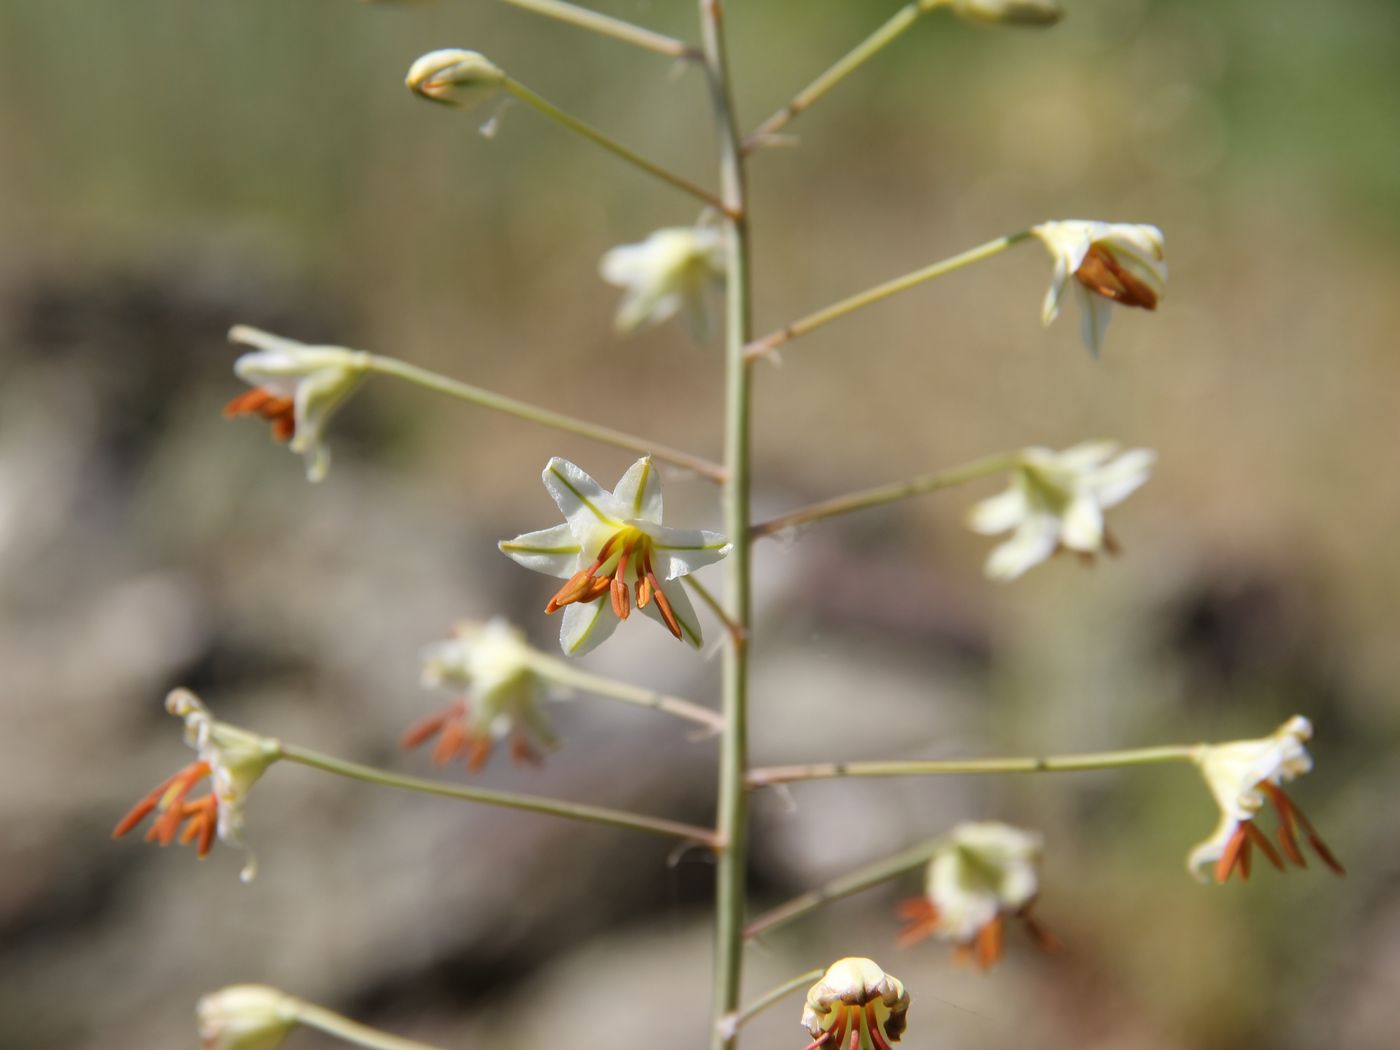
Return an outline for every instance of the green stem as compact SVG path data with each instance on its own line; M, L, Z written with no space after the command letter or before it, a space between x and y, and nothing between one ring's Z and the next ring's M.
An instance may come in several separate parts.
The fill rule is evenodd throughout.
M715 834L709 829L638 814L541 797L460 786L422 778L401 775L343 760L307 749L283 744L279 755L284 759L337 775L373 784L489 805L552 815L578 821L636 830L715 846Z
M881 301L894 295L977 262L990 258L1030 237L1029 230L1005 236L869 289L802 318L753 342L746 352L750 360L764 356L793 339L864 307Z
M743 140L742 148L746 152L751 152L763 146L802 112L909 28L923 12L920 0L911 0L876 31L797 94L788 104L768 118Z
M753 769L745 782L752 788L790 782L847 777L885 777L972 774L1019 774L1053 772L1074 772L1122 768L1172 762L1198 762L1204 745L1174 745L1073 755L953 760L871 761L793 765Z
M750 536L756 539L807 523L870 508L959 485L991 475L1014 469L1020 461L1019 454L995 455L958 467L824 501L752 526Z
M552 682L582 690L599 696L661 711L706 727L717 732L724 729L724 720L720 713L686 700L581 670L562 660L532 652L530 659L531 666L538 674Z
M851 895L899 876L926 863L946 841L940 836L835 879L813 890L803 894L761 915L745 928L744 935L746 939L756 938L807 914L831 902Z
M709 460L620 431L555 412L452 379L394 358L369 354L368 371L400 378L428 389L496 411L613 446L652 456L692 471L712 481L722 482L726 475L725 468Z
M293 1000L293 1007L297 1023L326 1033L351 1044L373 1050L439 1050L431 1045L388 1034L350 1020L325 1008L298 1000Z
M744 782L748 761L748 666L752 600L750 568L751 410L752 368L744 353L752 335L750 249L744 162L730 86L721 0L699 0L705 65L712 94L721 159L721 183L726 215L725 428L725 525L735 545L727 559L729 622L736 627L724 652L722 708L727 723L720 756L716 832L721 846L716 859L716 939L713 1050L727 1050L735 1044L735 1033L724 1029L722 1020L738 1010L741 988L748 841L747 804Z
M742 641L745 635L745 630L732 620L720 600L692 575L688 575L682 578L685 583L721 621L732 638L737 641Z
M623 20L558 0L503 0L508 4L628 43L670 57L691 59L700 57L697 50L683 42Z
M825 970L818 968L799 975L770 990L748 1005L723 1019L721 1023L726 1032L731 1035L755 1016L793 992L811 984L823 976Z
M508 91L548 117L626 161L635 167L679 189L721 212L727 210L719 198L681 176L642 157L590 125L568 113L508 76L501 85Z

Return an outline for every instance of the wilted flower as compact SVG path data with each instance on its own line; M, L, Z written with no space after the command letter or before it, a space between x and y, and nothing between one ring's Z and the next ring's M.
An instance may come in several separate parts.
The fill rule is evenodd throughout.
M416 747L431 737L439 737L432 756L434 763L443 764L462 754L472 772L485 765L497 740L509 739L511 757L517 762L538 762L544 752L555 747L555 737L540 707L547 694L542 680L532 667L532 651L521 632L499 618L483 623L463 623L455 629L453 639L433 645L424 653L424 685L449 688L464 695L445 709L418 722L405 732L400 743L406 748Z
M1303 743L1312 737L1312 725L1304 716L1294 716L1268 737L1200 747L1196 760L1222 812L1216 832L1190 852L1187 865L1197 878L1206 879L1205 868L1213 864L1213 878L1223 883L1236 869L1245 880L1250 875L1252 847L1257 847L1275 867L1284 870L1283 859L1254 821L1267 799L1272 802L1280 820L1276 838L1283 856L1299 867L1307 866L1297 840L1300 829L1321 860L1338 876L1346 872L1308 820L1282 789L1281 784L1311 771L1312 761Z
M236 359L234 373L255 389L232 399L223 410L227 418L256 414L272 423L274 436L280 441L290 441L290 449L306 458L308 480L322 481L330 464L330 453L323 441L324 428L332 415L357 388L367 369L370 355L336 346L312 346L239 324L230 330L229 340L259 348Z
M956 15L968 21L997 24L1032 25L1046 26L1054 24L1063 18L1064 12L1057 0L922 0L925 11L941 6L950 6Z
M1163 233L1155 226L1139 224L1113 224L1091 221L1071 220L1046 223L1033 227L1031 232L1043 242L1055 261L1054 275L1043 305L1043 321L1047 326L1057 318L1071 275L1074 279L1082 310L1082 336L1087 347L1096 358L1101 350L1112 303L1154 310L1164 292L1167 274Z
M441 49L426 53L413 63L406 77L406 84L413 93L427 100L469 109L478 105L492 97L506 78L501 70L478 52L459 49Z
M1054 942L1029 912L1038 891L1038 867L1042 846L1042 836L996 822L971 822L958 825L927 867L925 896L903 901L899 913L911 923L901 934L901 944L910 944L931 935L954 943L959 961L971 959L984 971L996 963L1002 954L1005 915L1019 917L1039 944L1048 949Z
M543 482L566 519L567 523L500 542L500 549L520 564L535 571L568 579L546 606L546 614L565 609L560 640L564 653L575 656L593 649L613 633L619 621L629 617L633 595L638 609L664 625L675 637L699 648L702 638L699 622L679 578L724 558L733 545L721 535L703 530L667 528L661 525L663 505L660 479L650 457L640 459L629 468L611 493L574 464L557 457L550 460L543 472Z
M277 989L261 985L234 985L204 996L198 1001L196 1012L202 1050L276 1050L287 1034L297 1024L296 1001Z
M599 268L604 281L626 289L614 322L622 333L663 322L680 313L687 332L698 342L707 341L710 325L710 292L725 272L724 239L720 230L709 226L665 228L651 233L644 242L615 247L603 255Z
M982 534L995 534L1014 529L1013 536L993 550L984 569L990 578L1011 581L1064 547L1088 557L1102 550L1117 554L1118 545L1103 521L1103 511L1119 503L1148 479L1156 453L1142 448L1119 453L1115 442L1085 442L1058 453L1038 446L1021 451L1008 490L972 507L968 526Z
M889 1043L898 1042L906 1027L910 997L899 980L885 973L871 959L848 957L833 963L820 980L808 991L801 1022L814 1039L805 1050L825 1047L829 1050L889 1050Z
M166 711L185 720L185 741L198 752L198 759L162 782L131 809L113 830L113 838L124 836L154 810L157 815L146 835L146 841L157 841L163 847L178 839L181 844L195 843L201 859L211 851L215 838L246 851L241 835L244 822L243 810L249 789L281 753L278 742L213 719L201 701L187 689L175 689L166 697ZM207 777L212 779L212 790L207 794L191 800L190 793ZM250 851L241 876L245 882L253 877L257 867Z

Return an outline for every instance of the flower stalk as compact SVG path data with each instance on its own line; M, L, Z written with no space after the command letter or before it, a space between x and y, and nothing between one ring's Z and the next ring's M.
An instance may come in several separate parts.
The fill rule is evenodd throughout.
M716 837L710 829L624 811L529 795L467 787L421 778L401 775L333 757L309 749L283 744L280 755L283 759L336 775L377 785L483 804L552 815L572 820L640 831L716 847Z
M624 20L559 0L503 0L507 4L605 36L613 38L668 57L684 59L695 59L699 57L697 49L681 41Z
M765 993L748 1005L720 1020L719 1024L720 1030L730 1036L751 1019L794 992L800 990L822 976L825 971L821 967L799 975L779 985Z
M440 1050L431 1045L389 1034L351 1020L322 1007L299 1000L293 1000L295 1017L298 1024L321 1031L350 1044L372 1050Z
M707 459L630 434L553 411L468 384L391 357L370 353L367 368L372 372L395 377L448 396L561 431L574 434L608 445L652 456L695 473L711 481L722 482L726 475L724 467Z
M1175 745L1071 755L953 760L906 760L815 763L757 768L749 772L745 782L751 789L792 782L849 777L868 778L911 776L983 774L1021 774L1055 772L1078 772L1122 768L1176 762L1198 762L1204 745Z
M866 290L802 318L753 342L745 352L750 361L767 356L790 341L860 309L975 263L991 258L1031 237L1031 231L1027 230L1007 235Z
M687 700L581 670L572 663L532 651L529 662L541 677L559 685L580 690L601 697L660 711L691 722L716 732L722 732L725 722L720 713Z
M963 466L923 475L904 481L869 489L818 503L753 526L750 531L751 539L759 539L808 523L875 507L956 486L1015 468L1019 460L1018 454L997 454Z

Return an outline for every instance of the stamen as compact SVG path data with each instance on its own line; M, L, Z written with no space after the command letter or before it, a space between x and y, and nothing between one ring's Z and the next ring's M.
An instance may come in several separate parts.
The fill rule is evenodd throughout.
M414 749L442 730L449 719L461 717L465 709L465 701L458 701L438 712L430 715L411 725L401 736L399 743L400 748L406 750Z
M1002 956L1004 921L999 914L981 928L977 935L977 964L982 971L990 970Z
M683 639L681 628L668 599L664 591L661 587L654 574L649 573L647 577L654 589L654 597L659 612L666 625L675 638Z
M1217 883L1224 883L1229 877L1248 841L1241 824L1235 830L1228 841L1222 854L1218 860L1214 872L1214 878Z
M1252 820L1245 823L1246 832L1252 843L1258 847L1277 870L1283 871L1285 868L1282 860L1262 831L1261 831Z
M876 1050L891 1050L891 1049L883 1034L875 1013L875 1005L873 1001L865 1005L865 1018L868 1031Z
M1076 279L1091 291L1120 304L1152 310L1156 309L1158 299L1154 290L1122 265L1107 248L1094 243L1090 248L1075 275Z
M433 764L440 766L450 761L463 750L467 740L463 717L449 719L445 724L431 757ZM466 714L464 706L462 714Z
M1285 812L1304 829L1310 845L1327 866L1338 876L1346 876L1345 868L1327 846L1306 816L1279 787L1267 782L1259 785L1269 796L1282 816Z
M474 734L466 737L466 749L467 755L466 762L469 770L474 773L480 771L488 760L493 749L493 740L488 734Z
M897 944L901 947L907 947L931 935L937 930L939 923L939 911L927 898L909 898L899 903L896 910L899 917L909 921L910 925L900 932Z
M852 1019L849 1044L849 1050L861 1050L863 1043L861 1030L862 1026L862 1017L857 1006L853 1005L847 1008L847 1013Z
M1018 914L1025 926L1027 931L1040 949L1048 954L1055 954L1060 950L1061 946L1057 938L1049 932L1041 922L1031 914L1029 905Z

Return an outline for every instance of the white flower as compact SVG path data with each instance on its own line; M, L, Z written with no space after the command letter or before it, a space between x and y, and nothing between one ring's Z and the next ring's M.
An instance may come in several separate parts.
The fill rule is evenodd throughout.
M885 973L875 962L867 958L848 957L833 963L807 994L801 1021L814 1040L806 1050L841 1050L858 1045L861 1050L889 1050L888 1043L899 1041L906 1027L910 997L899 979Z
M1276 868L1283 869L1283 859L1254 821L1267 799L1273 803L1279 818L1278 843L1284 857L1300 867L1306 866L1296 838L1300 829L1324 863L1339 875L1345 871L1299 808L1285 794L1280 786L1310 771L1313 763L1304 745L1313 733L1310 721L1302 716L1294 716L1268 737L1216 745L1203 745L1195 758L1221 811L1221 820L1214 834L1191 851L1187 866L1198 879L1205 880L1210 867L1217 882L1224 882L1235 869L1247 880L1250 873L1252 848L1256 846Z
M424 652L423 682L426 686L447 688L463 694L455 703L415 724L404 733L401 743L404 748L414 748L433 736L439 737L432 756L435 763L443 764L462 754L473 772L483 767L498 740L509 739L511 756L517 762L538 762L543 753L555 747L556 739L540 707L546 696L546 686L532 664L533 653L522 633L498 617L484 623L460 623L451 640L435 644Z
M1082 311L1082 334L1086 346L1095 357L1100 354L1113 303L1154 310L1164 293L1167 274L1163 233L1155 226L1139 224L1113 224L1091 221L1071 220L1042 223L1031 230L1044 244L1054 258L1054 274L1043 305L1043 321L1048 326L1058 316L1065 292L1073 276Z
M296 1001L275 988L259 985L236 985L205 995L198 1001L196 1012L202 1050L276 1050L297 1022Z
M548 614L564 608L560 641L566 655L587 653L612 634L620 620L629 617L633 595L638 608L662 624L676 637L699 649L702 638L699 622L679 578L723 558L733 546L721 535L707 531L662 527L662 497L660 479L650 457L637 460L610 493L574 464L556 457L543 469L543 482L566 519L566 523L499 543L501 550L526 568L569 580L545 607Z
M1013 536L993 550L984 568L989 578L1013 580L1063 547L1089 557L1103 549L1115 554L1117 546L1103 519L1103 510L1120 503L1148 479L1156 453L1142 448L1119 453L1115 442L1085 442L1058 453L1038 446L1021 451L1008 491L974 505L967 520L972 530L989 535L1015 529Z
M909 944L931 935L957 944L957 958L975 960L980 969L988 969L1001 957L1005 915L1020 917L1042 947L1050 948L1053 942L1028 911L1038 892L1038 869L1043 843L1041 835L996 822L968 822L956 826L927 868L925 896L902 902L901 915L912 923L901 934L901 944Z
M640 243L618 246L605 253L600 262L600 274L606 282L626 289L615 318L616 328L623 333L663 322L680 313L687 333L699 343L709 339L711 309L709 299L713 287L725 272L724 235L714 227L698 226L658 229Z
M506 79L504 72L478 52L459 49L441 49L424 54L413 63L406 77L406 84L413 93L427 100L470 109L490 99Z
M368 367L370 354L334 346L312 346L239 324L230 330L229 340L258 348L237 358L234 367L236 375L255 388L229 402L224 411L227 418L253 414L271 421L276 439L289 442L292 451L305 456L308 480L322 481L330 464L330 453L323 442L323 432L330 417L358 387Z
M213 719L201 701L187 689L175 689L166 697L166 711L185 720L185 741L198 752L198 759L161 783L131 809L114 830L113 837L123 837L153 811L159 814L145 837L164 846L178 838L182 844L195 842L200 859L209 854L216 839L248 851L241 878L249 882L256 873L255 860L243 842L244 810L249 789L280 755L279 742ZM212 779L211 793L191 800L190 794L206 777Z

